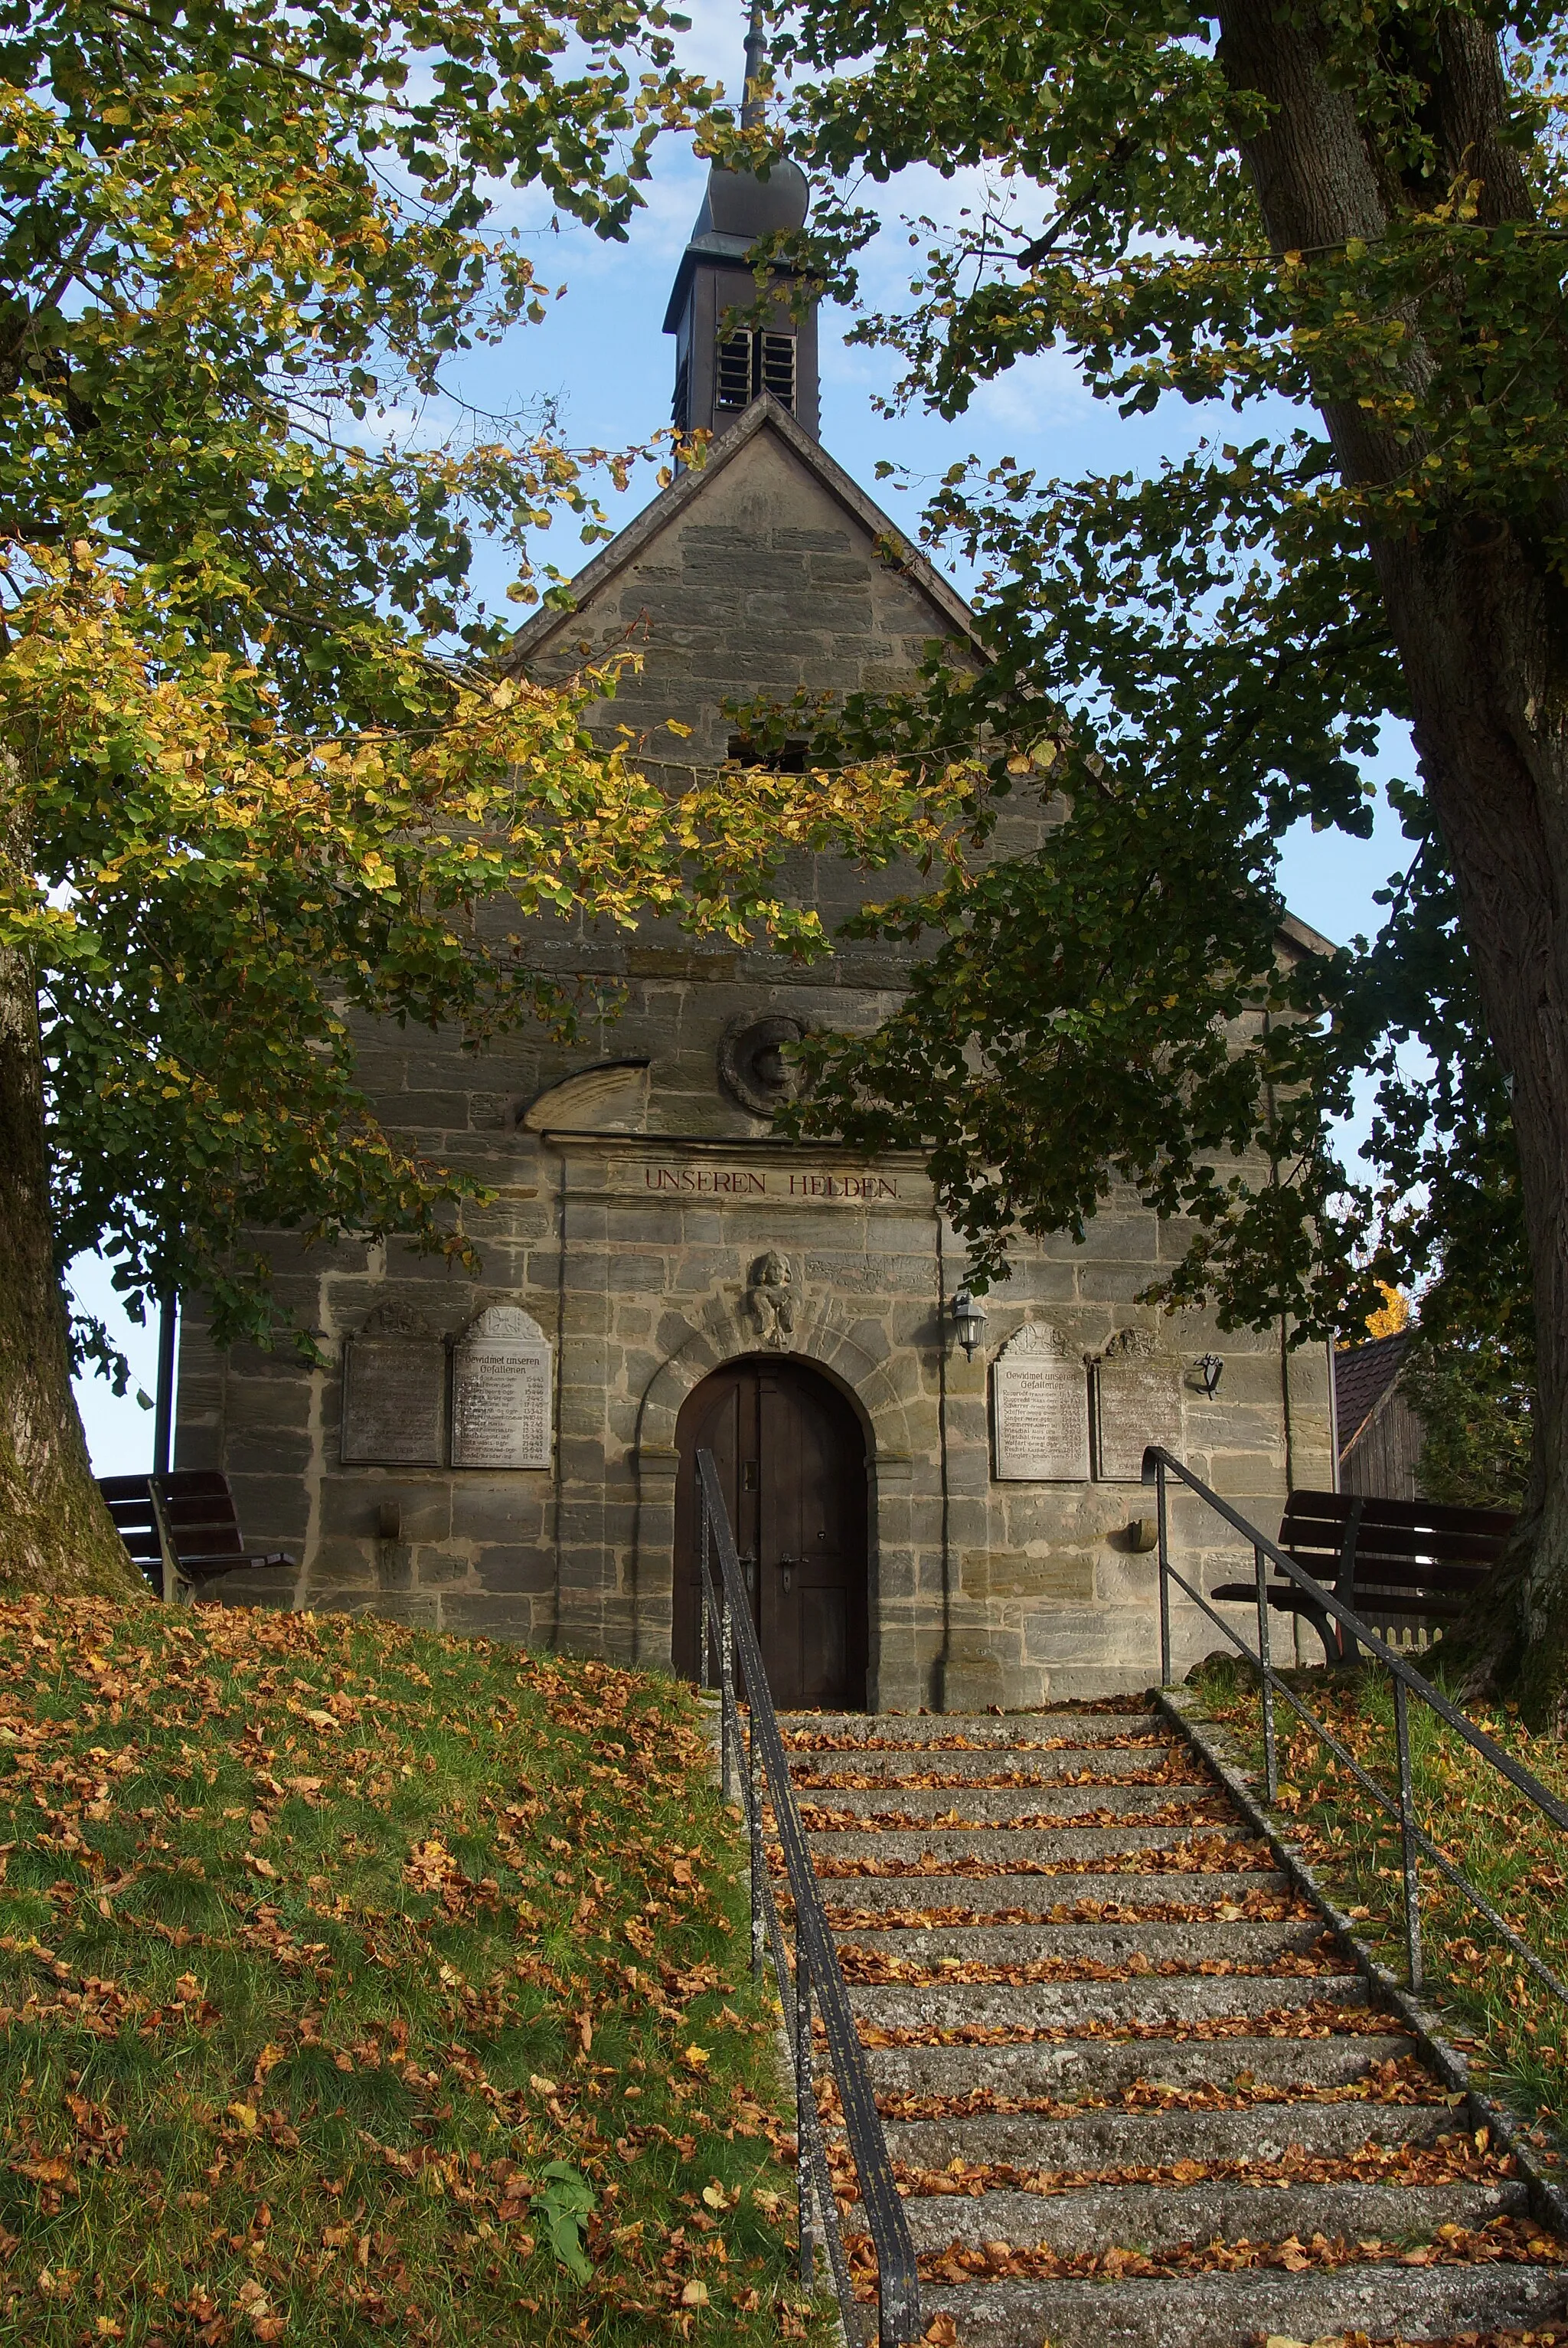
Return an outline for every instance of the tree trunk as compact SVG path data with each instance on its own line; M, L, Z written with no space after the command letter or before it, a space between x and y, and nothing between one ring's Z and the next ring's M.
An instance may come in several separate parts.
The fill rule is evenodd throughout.
M1463 928L1493 1041L1511 1082L1539 1333L1533 1475L1520 1536L1457 1646L1475 1692L1516 1694L1532 1721L1562 1726L1568 1718L1568 597L1540 551L1495 516L1456 509L1438 527L1374 542L1370 550L1408 683L1422 777L1453 868ZM1260 92L1273 106L1268 129L1242 147L1276 250L1322 248L1383 232L1399 192L1356 118L1354 91L1335 85L1307 20L1267 0L1223 0L1220 57L1231 88ZM1439 17L1442 60L1431 88L1444 164L1482 179L1481 219L1527 218L1532 208L1518 156L1501 143L1504 93L1495 39L1484 26L1454 11ZM1407 474L1423 453L1420 443L1399 442L1362 408L1325 403L1322 412L1346 479L1374 486ZM1413 376L1427 365L1418 335L1410 346Z
M30 967L21 956L0 950L0 1597L29 1592L135 1600L149 1596L144 1578L132 1566L95 1484L71 1387L64 1303L54 1266L43 1119L44 1089L36 990Z

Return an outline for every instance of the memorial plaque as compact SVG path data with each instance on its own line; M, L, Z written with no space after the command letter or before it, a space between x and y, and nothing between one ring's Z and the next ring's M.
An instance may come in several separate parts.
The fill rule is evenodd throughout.
M991 1372L995 1474L999 1480L1087 1480L1090 1471L1087 1373L1062 1334L1048 1323L1027 1323L1001 1348Z
M445 1346L416 1312L399 1306L381 1306L371 1314L362 1331L347 1340L344 1350L340 1457L344 1464L441 1466L444 1462Z
M452 1461L454 1468L505 1469L548 1468L551 1464L551 1349L538 1323L518 1307L497 1306L481 1313L453 1353Z
M1097 1426L1096 1473L1101 1480L1141 1483L1143 1451L1148 1445L1158 1445L1179 1453L1182 1441L1181 1375L1179 1363L1161 1352L1152 1332L1133 1326L1117 1333L1108 1344L1096 1369Z

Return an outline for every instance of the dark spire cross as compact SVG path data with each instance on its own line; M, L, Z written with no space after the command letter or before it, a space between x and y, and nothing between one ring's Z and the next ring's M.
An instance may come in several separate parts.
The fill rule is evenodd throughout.
M768 57L763 6L760 0L752 0L744 45L744 88L740 119L743 129L760 127L764 119L764 107L759 86Z

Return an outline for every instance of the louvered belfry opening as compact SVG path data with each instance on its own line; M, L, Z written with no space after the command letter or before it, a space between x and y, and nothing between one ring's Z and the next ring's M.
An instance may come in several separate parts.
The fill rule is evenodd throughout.
M794 414L796 391L796 335L791 332L743 329L720 336L716 366L716 406L743 407L760 392L766 389Z
M761 302L752 256L763 239L793 236L805 221L809 193L804 177L793 162L779 160L764 177L712 167L703 202L679 268L665 320L666 331L677 337L673 422L683 431L724 430L764 392L776 399L811 438L819 432L819 400L816 308L786 263L774 262ZM748 313L762 323L742 325Z

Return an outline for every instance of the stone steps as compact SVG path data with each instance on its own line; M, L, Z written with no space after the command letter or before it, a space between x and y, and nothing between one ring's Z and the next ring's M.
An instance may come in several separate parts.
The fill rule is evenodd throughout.
M1212 1787L1175 1785L1157 1787L1051 1786L1049 1781L1027 1787L1003 1788L953 1787L942 1788L884 1787L874 1789L802 1789L799 1804L808 1829L828 1818L856 1818L885 1832L897 1820L914 1818L936 1826L1006 1826L1017 1830L1040 1815L1069 1822L1077 1815L1110 1812L1128 1818L1145 1812L1221 1816ZM1184 1824L1177 1832L1194 1830Z
M1255 2162L1262 2169L1279 2162L1293 2145L1310 2156L1349 2157L1369 2142L1379 2146L1430 2145L1464 2125L1446 2099L1419 2104L1388 2104L1289 2102L1229 2110L1078 2111L1059 2118L996 2113L931 2121L887 2121L886 2133L895 2160L927 2170L947 2170L958 2160L1056 2174L1065 2170L1148 2168L1193 2159Z
M1245 2183L1226 2179L1190 2184L1085 2185L1050 2196L1007 2189L974 2195L910 2195L905 2205L917 2250L940 2251L951 2243L983 2245L998 2240L1031 2248L1044 2242L1056 2255L1102 2251L1108 2247L1135 2245L1146 2255L1195 2244L1277 2240L1287 2231L1307 2241L1315 2234L1354 2242L1369 2237L1394 2242L1431 2236L1445 2222L1478 2230L1497 2215L1527 2210L1526 2188L1514 2179L1484 2186L1460 2180L1435 2188L1363 2182L1327 2184L1283 2178L1277 2182Z
M1094 1962L1153 1968L1171 1962L1190 1970L1209 1962L1245 1969L1317 1951L1323 1933L1321 1921L1164 1922L1048 1922L841 1931L836 1935L841 1951L852 1945L873 1960L880 1958L905 1967L926 1967L938 1979L944 1962L986 1962L999 1966L1050 1960Z
M1176 1744L1166 1725L1149 1715L1065 1709L1053 1713L964 1715L833 1715L825 1713L780 1718L784 1743L789 1751L853 1753L862 1749L887 1752L954 1751L1000 1748L1014 1756L1061 1750L1068 1746L1172 1749Z
M1250 2020L1292 2008L1362 2004L1365 1989L1358 1974L1345 1972L1321 1975L1136 1976L1111 1981L1068 1980L1020 1985L954 1984L939 1980L918 1985L863 1986L850 1982L850 2001L863 2031L869 2029L954 2033L965 2030L1009 2031L1022 2036L1092 2024L1142 2027L1178 2024L1198 2028L1237 2016Z
M1095 1862L1132 1853L1189 1849L1198 1857L1206 1843L1220 1850L1245 1839L1228 1829L1201 1823L1191 1826L1074 1827L1067 1820L1061 1828L1011 1828L1000 1824L953 1828L935 1827L922 1830L862 1828L807 1829L814 1862L912 1869L974 1859L986 1868L1013 1871L1051 1867L1069 1872L1094 1871Z
M1133 1781L1168 1767L1182 1771L1173 1783L1189 1782L1184 1756L1163 1741L1160 1745L1108 1750L1102 1746L1013 1753L989 1748L975 1750L859 1751L844 1754L795 1754L792 1758L792 1776L803 1794L832 1778L872 1780L876 1785L897 1785L911 1779L934 1778L956 1787L1008 1779L1028 1785L1068 1786L1080 1777L1091 1777L1101 1786Z
M1564 2269L1530 2219L1524 2184L1467 2126L1395 2018L1368 2009L1366 1982L1250 1836L1186 1743L1151 1711L1102 1708L1007 1716L796 1716L783 1723L819 1875L922 2269L926 2319L968 2348L1240 2348L1272 2333L1302 2342L1357 2332L1430 2339L1543 2322L1568 2305ZM835 2138L836 2098L825 2078L824 2121ZM856 2204L840 2203L846 2232L856 2232Z
M1452 2265L1416 2269L1381 2262L1299 2272L1246 2270L1153 2278L1123 2276L1112 2282L1065 2278L1040 2282L1005 2281L925 2288L922 2300L928 2317L946 2312L954 2322L958 2342L997 2348L1231 2348L1276 2336L1300 2343L1337 2340L1358 2331L1380 2339L1450 2341L1467 2333L1521 2330L1562 2315L1563 2297L1560 2271L1545 2267Z
M1021 1874L980 1878L937 1873L847 1877L823 1879L823 1896L830 1906L890 1911L907 1909L1019 1910L1045 1916L1064 1906L1078 1908L1086 1903L1124 1910L1161 1908L1208 1910L1234 1905L1240 1915L1251 1896L1281 1902L1290 1896L1286 1879L1278 1872L1262 1869L1244 1873L1163 1871L1132 1875L1102 1869L1061 1877Z
M1376 2065L1402 2060L1411 2053L1409 2036L1344 2032L1308 2038L1237 2035L1221 2041L1184 2038L1084 2038L1017 2043L1004 2046L946 2045L931 2042L867 2047L867 2062L877 2094L886 2100L910 2095L961 2100L975 2096L1078 2101L1120 2096L1140 2081L1183 2093L1208 2088L1229 2093L1239 2079L1293 2094L1338 2090L1365 2080Z

